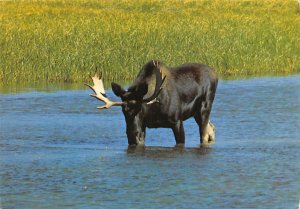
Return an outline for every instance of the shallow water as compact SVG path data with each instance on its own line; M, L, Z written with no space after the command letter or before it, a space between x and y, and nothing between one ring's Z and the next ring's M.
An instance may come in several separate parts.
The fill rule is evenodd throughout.
M165 129L147 129L146 147L137 149L128 149L123 115L118 107L103 111L95 109L100 102L88 97L89 90L68 90L51 92L51 88L42 92L30 91L0 94L0 168L1 179L0 208L267 208L298 208L300 193L300 75L293 76L256 78L247 80L221 81L220 80L211 118L217 128L216 143L209 148L200 148L198 129L193 119L185 121L186 141L186 148L174 148L175 142L171 130ZM108 95L114 98L112 92L108 90Z

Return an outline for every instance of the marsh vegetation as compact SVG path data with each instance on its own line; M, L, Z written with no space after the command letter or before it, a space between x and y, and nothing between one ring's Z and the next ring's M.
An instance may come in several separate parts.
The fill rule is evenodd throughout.
M18 82L59 81L74 82L86 80L89 74L94 71L95 66L99 66L103 72L106 79L116 79L120 80L132 79L140 69L143 64L150 59L160 59L172 67L186 62L202 62L214 67L221 76L227 76L273 74L299 72L300 62L300 18L297 1L289 0L240 0L236 1L220 0L182 1L169 0L163 1L155 0L149 1L145 0L119 1L115 0L89 1L83 0L71 1L54 0L50 1L0 1L0 82Z

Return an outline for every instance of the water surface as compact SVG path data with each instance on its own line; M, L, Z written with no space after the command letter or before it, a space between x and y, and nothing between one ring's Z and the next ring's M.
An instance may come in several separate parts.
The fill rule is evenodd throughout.
M124 118L118 106L109 110L99 111L95 108L100 102L88 97L89 90L75 90L53 91L50 87L42 91L28 90L0 94L0 197L0 208L267 208L297 208L300 196L300 74L295 76L255 78L247 80L220 81L211 117L217 131L215 144L208 148L200 148L198 129L193 119L185 121L186 143L185 148L174 148L175 142L171 129L147 129L146 147L128 150ZM108 90L107 94L114 99L112 92Z

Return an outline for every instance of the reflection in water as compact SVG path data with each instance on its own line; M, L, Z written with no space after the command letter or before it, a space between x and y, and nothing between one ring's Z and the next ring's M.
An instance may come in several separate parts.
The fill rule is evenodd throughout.
M175 146L176 147L167 147L147 146L138 146L134 147L132 146L128 146L127 153L130 156L141 156L149 158L162 158L160 159L167 158L175 158L179 157L183 155L191 154L196 155L206 155L210 153L212 149L211 147L188 148Z
M168 129L148 129L145 147L127 148L126 128L123 116L120 109L116 107L106 111L99 111L95 108L99 103L88 96L89 90L58 91L49 93L32 91L10 94L0 94L0 208L267 208L297 208L300 195L300 125L300 75L296 76L229 81L220 81L214 105L211 119L216 126L216 143L210 147L199 147L199 135L197 125L193 119L185 122L186 143L185 147L174 147L175 143L172 131ZM112 92L108 91L109 96L114 99Z

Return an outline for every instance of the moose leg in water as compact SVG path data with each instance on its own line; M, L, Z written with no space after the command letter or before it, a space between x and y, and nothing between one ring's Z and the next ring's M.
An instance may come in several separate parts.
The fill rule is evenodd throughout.
M209 143L211 144L215 142L215 127L210 120L207 127L208 143Z
M209 121L206 125L202 123L202 121L201 116L197 114L195 117L195 119L199 127L200 136L200 140L201 144L210 144L214 143L215 139L215 129L213 124Z
M200 110L198 110L198 111L194 117L199 127L200 136L200 140L201 144L207 144L213 140L214 140L214 129L210 124L209 119L210 113L212 106L212 102L214 99L214 92L212 95L210 90L206 95L205 99L201 104ZM211 134L211 138L210 136Z
M178 121L177 124L176 122L172 128L172 130L174 134L176 142L176 145L180 145L185 143L185 135L184 130L183 123L182 121Z

